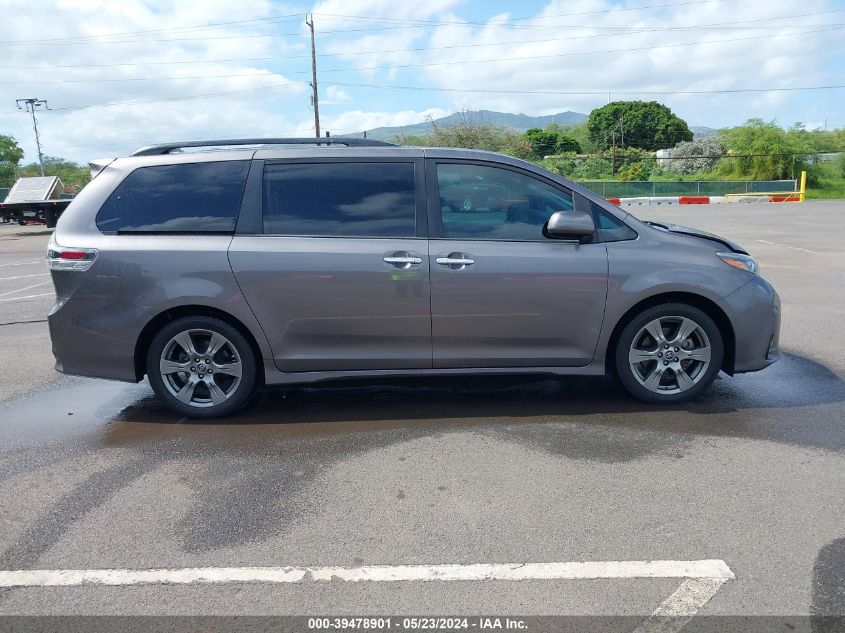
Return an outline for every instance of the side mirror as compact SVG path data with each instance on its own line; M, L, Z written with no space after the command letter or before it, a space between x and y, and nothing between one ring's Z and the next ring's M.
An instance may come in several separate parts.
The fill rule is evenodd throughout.
M585 237L592 236L595 231L595 225L591 214L581 211L572 211L570 212L557 212L553 214L547 223L544 232L547 237L554 239L566 239L579 240Z

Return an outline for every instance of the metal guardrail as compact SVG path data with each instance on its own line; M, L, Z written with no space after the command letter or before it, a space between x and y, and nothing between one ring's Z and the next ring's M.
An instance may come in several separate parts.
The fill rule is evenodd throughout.
M674 196L723 196L727 194L750 194L768 192L793 192L797 190L797 180L778 180L772 181L750 180L726 180L724 181L578 181L581 185L606 198Z

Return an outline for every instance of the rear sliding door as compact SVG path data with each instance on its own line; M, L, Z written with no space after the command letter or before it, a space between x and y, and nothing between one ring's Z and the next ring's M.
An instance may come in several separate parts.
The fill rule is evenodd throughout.
M286 372L428 368L432 367L429 267L423 189L423 160L350 158L329 160L309 159L257 162L252 169L260 169L260 196L253 196L252 204L261 206L260 217L251 234L236 233L228 254L236 279L270 342L277 367Z

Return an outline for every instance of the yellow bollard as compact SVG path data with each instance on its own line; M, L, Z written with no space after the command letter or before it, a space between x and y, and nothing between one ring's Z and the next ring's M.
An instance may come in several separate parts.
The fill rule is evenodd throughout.
M805 200L806 186L807 174L806 170L802 170L800 178L799 202L803 202Z

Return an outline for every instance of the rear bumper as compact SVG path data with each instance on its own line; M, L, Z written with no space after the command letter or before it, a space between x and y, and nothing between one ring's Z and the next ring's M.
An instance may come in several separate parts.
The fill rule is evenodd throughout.
M766 280L760 277L756 277L747 284L722 299L722 307L729 316L734 327L735 341L735 352L734 373L740 373L757 371L768 367L780 358L779 339L781 316L781 304L778 294Z
M137 382L134 363L134 342L125 337L125 321L120 318L115 302L107 300L100 301L92 299L71 299L57 302L48 317L48 321L53 353L56 359L55 369L61 373L132 382Z

